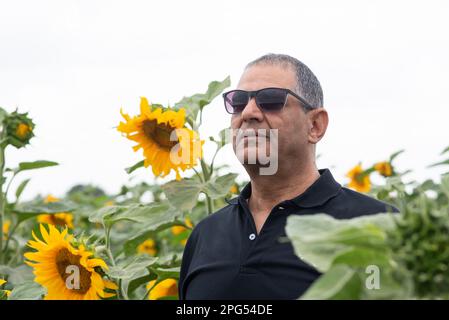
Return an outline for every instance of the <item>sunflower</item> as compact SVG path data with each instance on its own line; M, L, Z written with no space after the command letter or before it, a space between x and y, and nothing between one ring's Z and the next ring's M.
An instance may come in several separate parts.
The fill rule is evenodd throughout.
M60 212L62 213L50 214L42 214L38 216L38 222L40 223L44 223L53 225L62 226L62 227L66 226L69 228L73 229L73 215L69 213L65 212ZM55 202L59 201L59 199L51 195L48 195L44 201L46 203Z
M374 165L374 169L380 174L385 177L391 176L393 172L393 170L391 164L391 163L385 161L383 162L379 162Z
M347 173L346 176L350 178L350 182L348 184L349 187L356 190L356 191L363 192L369 192L371 188L371 184L369 176L362 168L360 164L358 164Z
M171 231L173 235L177 235L181 233L186 230L188 229L182 226L176 225L178 226L173 226L171 227ZM188 227L193 228L193 225L191 221L187 216L185 219L185 223Z
M0 297L1 299L4 293L7 296L5 297L9 297L11 293L11 291L9 290L4 289L0 289ZM0 278L0 287L8 281L5 280Z
M95 300L114 296L116 294L105 292L105 289L117 290L117 286L110 281L103 279L99 272L102 268L108 270L106 263L102 259L94 258L89 258L94 254L81 245L76 249L72 244L73 236L67 234L68 230L67 227L60 233L55 226L48 224L49 231L47 231L43 224L39 225L43 241L32 232L35 241L31 240L28 242L28 246L38 251L25 253L26 263L34 269L35 281L47 289L46 300ZM72 278L73 275L77 275L78 279Z
M154 240L152 239L148 239L139 245L137 249L138 253L146 253L152 256L155 256L157 252L156 244Z
M202 158L202 146L204 141L199 139L198 133L185 127L185 109L174 110L158 107L154 109L149 104L146 98L141 97L140 110L140 115L132 117L120 110L121 114L126 121L119 124L117 130L122 133L129 139L138 143L132 149L137 152L142 147L144 156L144 167L152 166L153 175L164 177L169 174L171 170L175 171L177 180L182 179L178 170L184 170L195 167L198 159Z
M238 185L237 184L233 184L230 188L229 192L232 194L237 194L239 192L238 187Z
M3 231L2 229L3 235L3 239L5 239L6 240L8 236L9 231L11 222L10 220L5 220L3 223L3 229L2 227Z
M9 143L17 148L21 148L29 144L30 140L34 135L33 131L35 126L32 120L28 117L28 113L18 113L17 110L7 116L5 121L8 140Z
M169 278L160 282L154 286L156 280L153 280L149 282L146 286L147 290L151 290L148 296L149 301L150 300L157 300L161 298L168 297L177 297L178 295L178 288L176 279Z

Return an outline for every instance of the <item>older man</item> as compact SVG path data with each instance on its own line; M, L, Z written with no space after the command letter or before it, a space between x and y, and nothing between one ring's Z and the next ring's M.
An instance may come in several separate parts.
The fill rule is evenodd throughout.
M329 169L318 169L315 162L315 146L325 134L328 124L328 114L323 105L323 94L319 81L307 66L293 57L279 54L267 54L248 64L241 77L236 90L229 91L223 95L227 112L232 113L231 126L234 131L233 146L250 177L250 181L236 198L230 200L228 205L209 216L197 224L188 240L184 251L179 282L179 299L296 299L320 276L319 272L296 256L291 243L279 240L285 236L285 225L287 217L292 214L303 215L323 212L339 219L390 211L397 212L397 208L368 196L343 187L335 181ZM267 151L270 161L263 162L258 151ZM266 170L276 161L275 170ZM249 160L256 153L255 161Z

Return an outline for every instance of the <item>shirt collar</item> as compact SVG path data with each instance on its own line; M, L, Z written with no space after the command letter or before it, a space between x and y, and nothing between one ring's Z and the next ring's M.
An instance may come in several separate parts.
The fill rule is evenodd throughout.
M337 182L335 180L329 169L325 168L326 169L318 169L320 177L310 186L301 194L294 198L289 200L298 206L306 208L316 207L322 205L330 199L337 195L341 188L341 185ZM238 204L238 200L245 201L250 197L251 193L251 182L249 182L243 189L238 197L236 197L228 201L228 203L233 204Z

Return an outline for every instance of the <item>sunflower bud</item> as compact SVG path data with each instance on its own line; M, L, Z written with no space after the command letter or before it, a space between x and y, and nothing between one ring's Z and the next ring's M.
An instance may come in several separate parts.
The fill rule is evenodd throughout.
M8 143L16 147L17 148L21 148L29 144L30 139L34 136L33 130L35 125L32 121L27 115L29 113L18 113L17 110L7 116L5 120L6 133L8 141Z

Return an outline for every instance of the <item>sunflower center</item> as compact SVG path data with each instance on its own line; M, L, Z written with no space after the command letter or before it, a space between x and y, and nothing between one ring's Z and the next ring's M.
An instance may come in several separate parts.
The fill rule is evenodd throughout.
M67 266L76 266L79 271L79 279L75 279L77 284L80 285L70 289L80 294L84 294L90 289L91 285L91 273L84 267L79 262L81 256L74 255L66 248L62 248L58 253L56 257L56 263L58 272L65 283L67 278L72 275L71 271L68 271Z
M55 214L53 214L49 216L51 217L50 218L53 224L55 225L62 226L66 226L67 222L64 219L56 217Z
M28 133L29 132L31 131L30 127L27 124L21 123L17 126L16 130L16 134L22 139L24 139Z
M170 136L175 129L172 127L163 123L157 124L157 120L145 120L143 123L143 130L146 136L150 138L154 141L160 146L164 148L172 148L178 143L177 138L175 132L176 141L171 141Z

